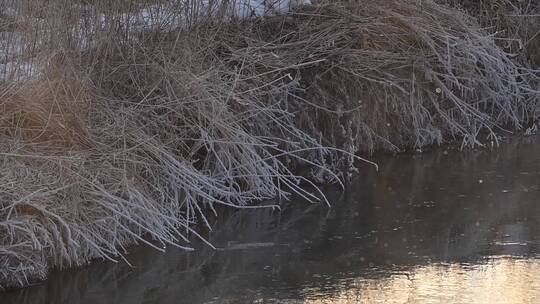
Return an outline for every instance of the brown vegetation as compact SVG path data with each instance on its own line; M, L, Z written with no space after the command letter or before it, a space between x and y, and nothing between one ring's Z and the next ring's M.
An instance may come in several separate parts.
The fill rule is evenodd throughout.
M211 229L206 219L220 205L242 208L257 207L257 202L296 194L310 201L324 201L323 195L302 185L320 182L338 182L352 172L358 152L412 148L458 140L465 146L481 145L487 141L497 142L501 128L516 130L538 117L539 99L536 71L514 60L470 17L457 10L429 1L406 0L320 3L280 16L240 20L194 15L189 20L181 19L186 10L156 16L151 26L131 22L141 11L130 9L103 14L107 7L78 7L59 0L42 10L43 15L31 17L43 20L34 32L21 33L22 59L33 62L32 74L6 72L0 87L0 162L0 286L26 285L29 280L44 278L50 267L66 267L83 264L94 258L121 259L128 245L143 243L162 251L165 246L189 247L189 240L205 227ZM61 11L51 9L52 5L64 5Z
M533 0L445 0L441 2L457 7L465 9L471 15L477 17L483 27L495 36L497 44L501 46L507 52L518 54L524 59L528 60L530 64L536 68L540 68L540 2Z

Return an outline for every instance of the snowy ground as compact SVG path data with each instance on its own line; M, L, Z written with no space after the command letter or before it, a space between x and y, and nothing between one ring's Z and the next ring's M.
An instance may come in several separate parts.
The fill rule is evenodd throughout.
M224 11L219 9L224 0L202 0L201 5L197 6L196 11L186 9L186 0L177 0L146 6L138 11L116 15L92 14L90 33L104 26L108 22L113 19L129 26L135 32L145 29L174 27L186 24L190 14L204 13L217 14ZM25 41L21 34L16 32L0 32L0 80L28 78L39 74L39 69L32 62L30 58L22 59L24 51L36 45L36 41ZM233 2L225 12L226 16L243 19L272 15L283 14L299 6L312 4L311 0L238 0ZM79 44L82 49L90 47L93 43L88 40L89 20L81 20L80 24L72 28L73 35L80 37ZM32 24L32 29L47 28L42 27L44 20L27 16L21 17L13 7L3 8L3 15L16 20L23 18L26 24ZM92 12L93 8L88 5L79 5L81 12ZM39 34L33 36L48 36Z

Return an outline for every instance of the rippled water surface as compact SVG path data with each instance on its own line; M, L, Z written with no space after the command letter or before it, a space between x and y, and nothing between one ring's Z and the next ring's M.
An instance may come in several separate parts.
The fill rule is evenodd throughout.
M0 294L0 303L307 303L540 303L540 145L535 137L508 143L493 151L470 151L462 153L443 149L436 153L408 154L377 159L380 166L379 173L368 167L361 168L360 176L348 186L345 192L334 189L325 189L333 208L296 201L285 204L281 213L265 210L234 212L230 216L213 219L217 228L208 236L218 251L201 245L193 254L169 248L165 254L146 248L134 248L127 258L133 266L100 262L81 269L53 273L48 281L26 289Z

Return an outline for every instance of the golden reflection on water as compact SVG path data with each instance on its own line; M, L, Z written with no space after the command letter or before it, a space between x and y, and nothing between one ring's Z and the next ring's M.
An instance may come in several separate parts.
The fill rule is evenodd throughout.
M479 265L439 264L420 266L402 274L395 274L389 277L373 279L358 279L344 289L334 294L320 295L313 294L302 303L317 304L337 303L335 304L356 303L461 303L511 304L540 303L540 260L520 260L509 257L500 257Z

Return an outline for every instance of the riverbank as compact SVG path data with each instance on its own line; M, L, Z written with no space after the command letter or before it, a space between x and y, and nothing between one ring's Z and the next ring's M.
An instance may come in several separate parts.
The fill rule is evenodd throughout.
M130 16L141 11L112 8L109 14L67 5L61 1L41 10L40 36L51 39L38 41L43 50L32 57L39 72L28 78L2 82L1 138L0 151L3 173L0 178L0 287L21 286L45 278L50 268L65 268L84 264L93 259L121 260L128 245L145 244L161 251L169 245L189 250L189 238L197 238L199 229L212 229L206 217L214 217L216 204L237 208L255 208L260 201L297 195L311 202L326 202L323 193L308 191L301 185L339 182L354 173L358 155L456 142L463 148L498 142L500 132L525 131L539 116L538 71L509 55L473 18L456 9L429 1L384 1L318 3L300 7L285 15L241 19L212 17L193 22L174 22L176 15L152 27L132 26Z
M321 204L306 206L300 198L293 198L279 213L268 210L241 210L212 221L213 231L207 236L219 250L214 250L203 244L198 244L195 253L170 248L165 254L144 247L133 248L126 257L134 267L122 263L98 262L75 270L53 271L45 282L26 288L2 294L2 304L95 303L158 303L162 304L191 303L375 303L475 303L533 303L540 295L540 284L536 279L540 270L539 182L540 143L536 137L506 139L501 147L493 150L460 151L446 147L432 153L404 153L397 155L378 155L379 171L367 168L343 190L335 187L325 188L325 193L333 204L331 209Z

